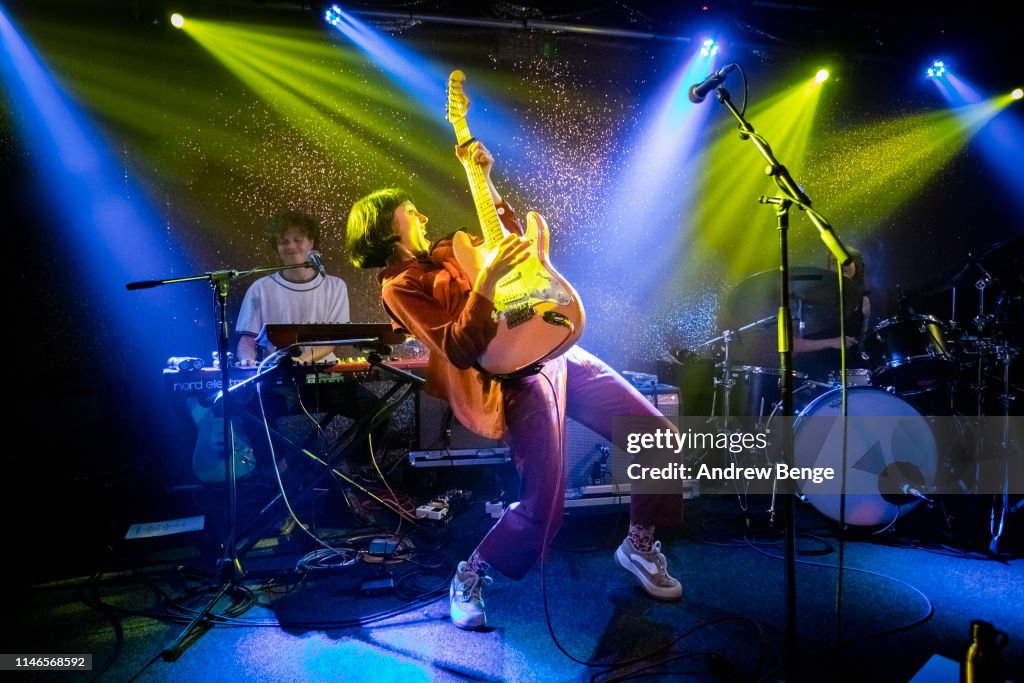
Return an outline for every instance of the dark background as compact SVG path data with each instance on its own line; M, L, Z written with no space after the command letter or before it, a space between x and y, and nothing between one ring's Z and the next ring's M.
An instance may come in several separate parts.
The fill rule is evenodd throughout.
M374 274L352 270L342 250L343 223L352 200L381 185L411 185L436 237L453 227L476 224L460 167L451 155L452 133L441 117L444 89L418 112L387 104L392 90L375 66L355 52L343 77L382 82L383 100L351 100L403 143L373 140L390 164L368 164L343 140L301 135L196 43L162 23L166 2L6 2L5 11L111 150L125 179L151 207L172 272L153 272L144 254L120 276L109 263L70 247L64 219L5 98L0 103L0 196L10 237L8 348L14 388L13 428L27 447L8 448L8 465L44 505L65 495L53 482L75 481L87 488L83 500L98 502L112 486L141 491L189 474L160 375L167 356L194 355L208 360L216 345L209 292L203 282L132 293L101 282L182 276L222 268L242 269L274 263L255 236L263 218L284 207L302 208L321 217L326 266L349 284L354 320L384 322ZM811 153L827 153L835 136L856 127L946 106L919 73L936 53L956 55L956 71L987 96L1020 86L1020 62L1011 45L1012 22L988 3L939 3L918 14L893 3L856 3L856 9L813 3L586 3L365 3L348 8L615 28L652 37L622 37L390 20L381 29L393 40L448 67L462 68L517 114L520 136L486 140L498 158L497 180L515 206L541 210L556 229L552 259L580 291L590 315L583 344L620 369L651 371L664 352L697 346L720 332L721 305L738 278L721 267L732 245L763 244L743 275L774 267L778 261L774 218L749 197L749 218L737 225L715 225L694 197L688 214L666 216L633 251L605 221L617 199L609 190L611 178L638 149L629 145L652 94L694 48L669 36L688 36L708 18L732 39L728 60L740 62L748 76L752 104L772 93L779 78L828 54L840 57L840 83L818 112ZM847 164L797 178L843 239L865 251L878 321L894 314L896 286L914 295L916 309L949 320L949 293L923 294L951 278L968 259L1024 234L1024 186L991 163L992 150L968 144L916 192L897 183L891 190L907 198L882 219L848 199L867 163L853 149ZM323 32L325 44L347 45L321 25L314 9L301 3L203 2L184 3L200 16ZM824 266L824 251L806 218L795 214L791 236L792 263ZM995 254L1002 291L1020 311L1019 242ZM120 111L98 95L112 83L127 103L148 102L155 117ZM728 114L709 98L708 136L733 135ZM1013 135L1006 154L1022 149L1020 104L1000 113ZM700 165L690 164L667 180L684 192L699 186ZM647 256L661 244L671 269L650 274ZM698 249L703 230L730 236L713 249ZM970 288L960 301L965 325L977 303ZM410 150L417 146L440 163L423 168ZM632 256L612 269L602 255L610 251ZM247 280L231 290L231 322ZM655 277L672 287L632 286ZM446 196L424 196L425 186L447 191ZM1003 333L1020 335L1018 317ZM840 216L828 211L842 200L847 208ZM185 125L160 109L189 116ZM760 163L751 147L753 174Z

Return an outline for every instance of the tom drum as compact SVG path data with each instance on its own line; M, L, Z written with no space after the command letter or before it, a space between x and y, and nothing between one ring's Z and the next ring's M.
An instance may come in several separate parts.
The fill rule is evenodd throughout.
M865 350L872 369L872 385L880 387L893 387L898 394L911 395L931 391L942 385L952 377L955 369L954 360L945 342L945 328L942 322L930 315L912 315L890 318L877 325L864 341Z

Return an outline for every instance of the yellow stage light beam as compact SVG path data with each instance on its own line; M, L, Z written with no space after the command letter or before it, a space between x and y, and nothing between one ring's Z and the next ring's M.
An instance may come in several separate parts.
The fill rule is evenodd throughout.
M934 176L952 161L974 134L996 115L1009 100L1003 97L951 109L908 116L859 127L832 135L826 149L812 159L808 169L809 176L829 179L845 188L828 207L828 214L835 223L853 223L869 230L886 224L887 219L902 205L918 194Z
M422 110L382 80L375 85L353 88L354 78L339 77L338 54L346 52L340 48L323 55L329 60L319 67L305 55L292 58L288 42L278 38L267 46L264 32L216 22L190 21L188 33L289 123L313 143L355 163L370 163L395 176L412 166L447 172L453 167L449 156L438 154L437 135L430 134L431 121L422 116ZM435 193L439 188L431 186L422 189ZM377 103L376 111L366 106Z
M765 174L765 160L750 141L740 140L734 119L729 117L729 131L720 135L706 154L709 161L702 177L705 189L695 231L698 237L691 251L691 259L700 262L710 259L722 264L730 279L735 280L748 274L778 265L777 238L773 211L757 203L759 195L776 196L777 190L774 181ZM798 183L802 179L805 157L822 89L813 79L802 79L799 83L752 107L746 117L756 131L767 139L777 159L788 168Z

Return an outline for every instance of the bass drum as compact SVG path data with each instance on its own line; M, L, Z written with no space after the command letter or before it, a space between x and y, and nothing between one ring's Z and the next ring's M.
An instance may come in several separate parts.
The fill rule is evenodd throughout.
M837 417L841 417L841 389L833 389L811 401L794 419L794 463L795 467L832 468L836 475L829 492L802 491L807 501L822 514L836 521L840 521L841 490L845 490L845 524L864 527L888 525L917 506L921 499L905 493L908 488L923 489L935 483L938 466L936 441L930 424L914 407L900 397L874 387L849 387L847 391L848 417L847 429L846 478L842 483L842 426Z

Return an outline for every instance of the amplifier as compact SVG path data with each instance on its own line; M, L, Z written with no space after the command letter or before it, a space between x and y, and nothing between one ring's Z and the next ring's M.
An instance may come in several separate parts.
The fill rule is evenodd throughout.
M409 452L409 464L414 467L448 467L455 466L504 464L510 461L510 450L503 442L479 436L463 426L453 414L447 402L420 391L417 395L417 443Z
M418 468L435 468L480 465L502 465L510 461L510 450L503 442L480 437L461 425L444 401L419 391L417 408L418 442L409 452L409 465ZM613 482L608 472L608 461L611 455L612 444L570 417L566 419L566 458L568 470L565 508L584 508L628 504L630 497L629 482ZM655 383L637 388L666 417L677 417L680 411L679 389L675 386ZM684 481L680 491L685 498L696 497L697 488Z
M626 482L614 482L610 475L609 461L612 450L611 443L575 420L566 419L566 454L568 473L565 508L595 507L628 504L630 499L630 484ZM652 383L636 388L667 417L678 417L680 412L680 396L678 387L666 384ZM682 493L685 499L695 497L698 492L693 482L683 482Z

